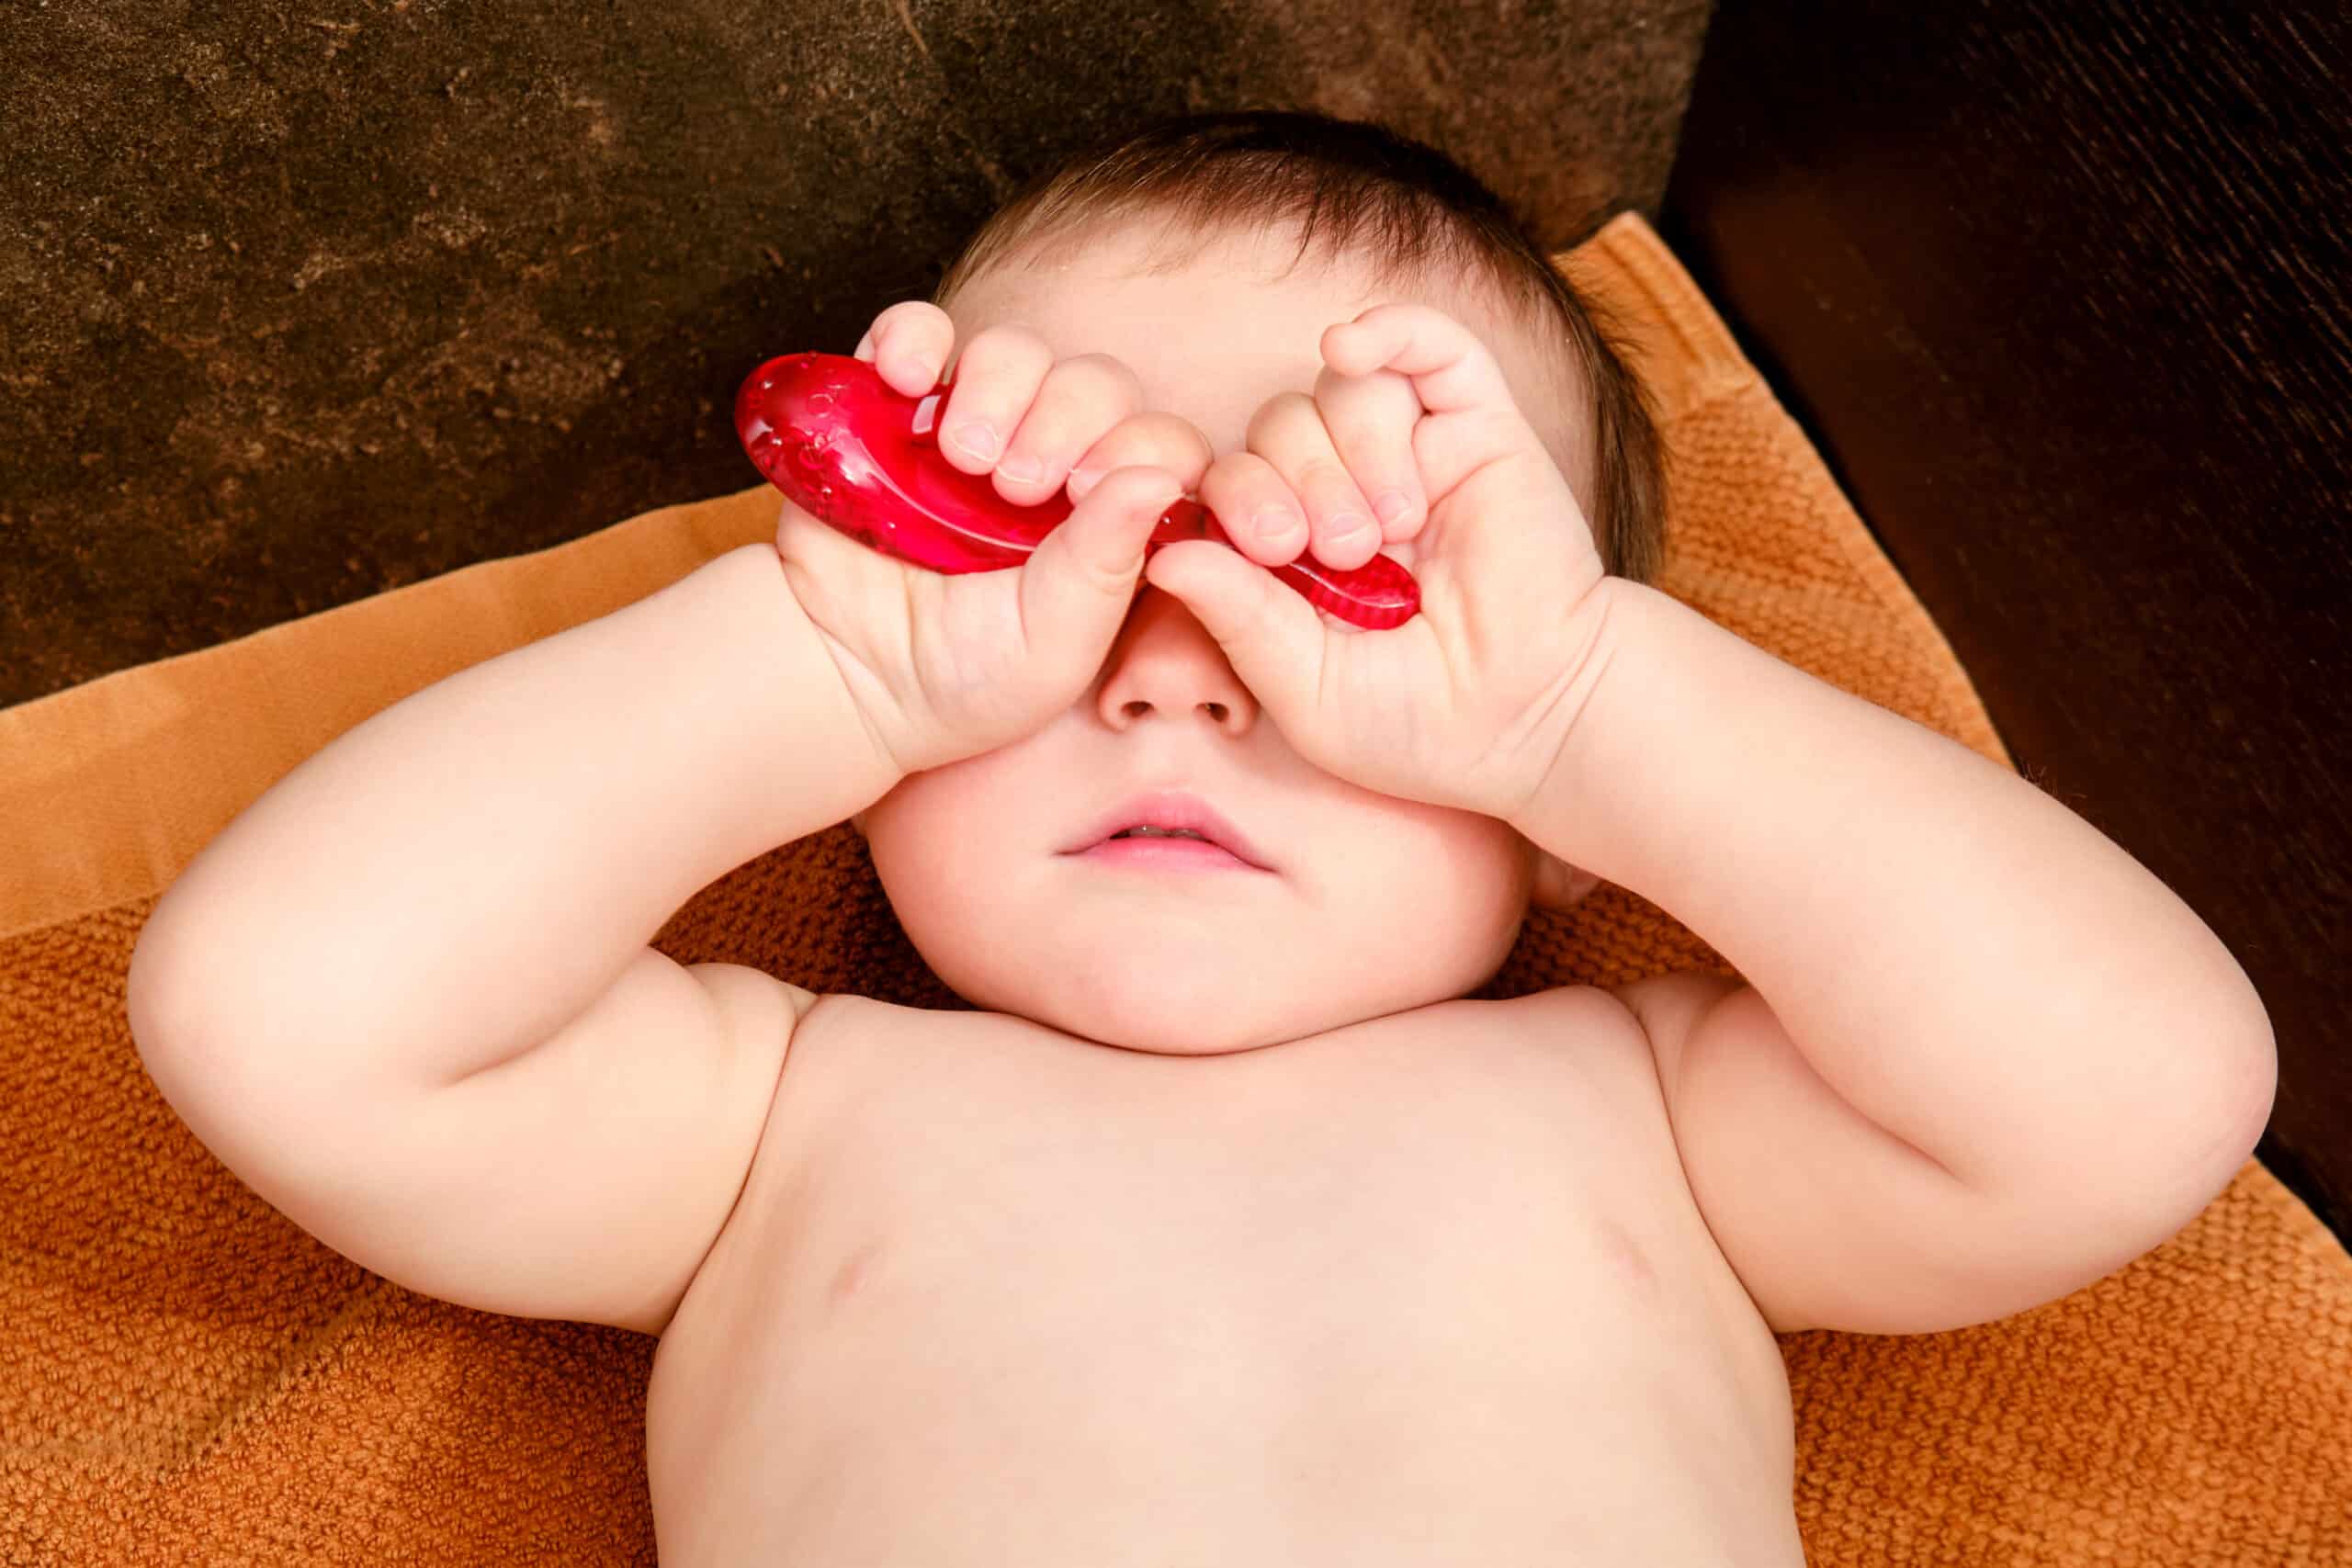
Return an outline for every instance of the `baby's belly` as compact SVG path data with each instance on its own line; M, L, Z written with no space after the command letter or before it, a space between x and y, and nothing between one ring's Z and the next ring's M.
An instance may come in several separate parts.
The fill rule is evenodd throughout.
M1640 1040L1613 1033L1611 1002L1453 1002L1255 1053L1182 1059L1113 1050L998 1015L925 1012L834 998L803 1021L743 1197L659 1348L649 1401L648 1463L664 1568L747 1562L937 1568L1136 1564L1733 1563L1799 1568L1788 1389L1776 1348L1692 1210Z

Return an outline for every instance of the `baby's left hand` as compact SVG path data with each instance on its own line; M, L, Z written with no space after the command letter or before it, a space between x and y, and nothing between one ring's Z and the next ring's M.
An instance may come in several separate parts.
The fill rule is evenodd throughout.
M1542 786L1600 670L1599 639L1611 584L1571 489L1513 400L1497 361L1475 334L1452 317L1423 304L1383 304L1327 330L1318 344L1326 364L1312 396L1293 391L1272 398L1250 422L1246 451L1220 456L1201 480L1199 495L1243 552L1204 539L1164 546L1146 563L1146 581L1184 602L1294 748L1316 766L1372 791L1511 820L1524 813ZM1321 613L1264 568L1295 559L1311 537L1317 558L1333 568L1359 567L1385 543L1419 582L1419 613L1396 627L1367 632ZM1373 519L1366 502L1393 488L1429 498L1425 522L1415 508L1343 545L1329 545L1328 517L1342 510ZM1271 504L1288 508L1297 520L1286 533L1261 541L1248 523Z

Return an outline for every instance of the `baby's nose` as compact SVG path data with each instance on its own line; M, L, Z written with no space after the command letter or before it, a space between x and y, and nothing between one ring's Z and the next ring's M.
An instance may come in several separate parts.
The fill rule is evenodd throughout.
M1146 585L1139 593L1107 661L1099 696L1103 721L1120 728L1146 716L1180 717L1198 714L1235 734L1244 733L1258 711L1253 698L1234 672L1220 646L1177 597Z

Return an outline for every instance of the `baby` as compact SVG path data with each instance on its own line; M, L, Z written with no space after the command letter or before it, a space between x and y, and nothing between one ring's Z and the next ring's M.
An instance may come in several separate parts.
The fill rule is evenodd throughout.
M329 1246L405 1286L474 1307L659 1335L648 1404L648 1482L664 1563L1074 1567L1800 1563L1792 1402L1776 1332L1931 1333L2012 1314L2093 1282L2174 1235L2233 1178L2267 1120L2276 1065L2265 1009L2214 934L2136 861L2032 785L1939 735L1795 670L1657 591L1657 460L1639 393L1567 288L1470 175L1377 128L1298 114L1186 118L1060 169L997 218L930 301L885 309L856 350L910 396L952 375L940 449L1015 503L1069 494L1072 515L1017 570L945 577L868 550L786 504L775 542L729 551L640 602L453 674L359 724L257 800L190 864L141 936L130 981L132 1030L158 1088L230 1169ZM750 859L848 818L916 948L974 1011L932 1011L806 990L746 966L677 963L646 944L695 892ZM1746 978L1694 972L1479 1001L1532 907L1565 911L1605 878L1683 919ZM1264 569L1306 554L1350 569L1379 550L1418 577L1420 614L1377 633L1324 616ZM1234 533L1144 553L1154 518L1191 489Z

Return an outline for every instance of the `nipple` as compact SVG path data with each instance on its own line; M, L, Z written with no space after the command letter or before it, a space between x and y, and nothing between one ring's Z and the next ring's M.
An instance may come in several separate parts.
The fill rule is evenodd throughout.
M745 379L735 403L736 432L754 467L795 504L859 543L905 561L949 575L1018 566L1073 509L1064 490L1033 505L1010 502L997 493L988 474L967 475L937 452L935 421L952 382L915 399L890 389L873 364L850 356L810 351L771 358ZM1418 583L1399 562L1378 554L1358 570L1336 570L1305 556L1270 570L1317 608L1368 630L1392 628L1418 613ZM1233 545L1218 519L1196 500L1182 496L1160 515L1147 543L1147 555L1180 539L1204 539Z

